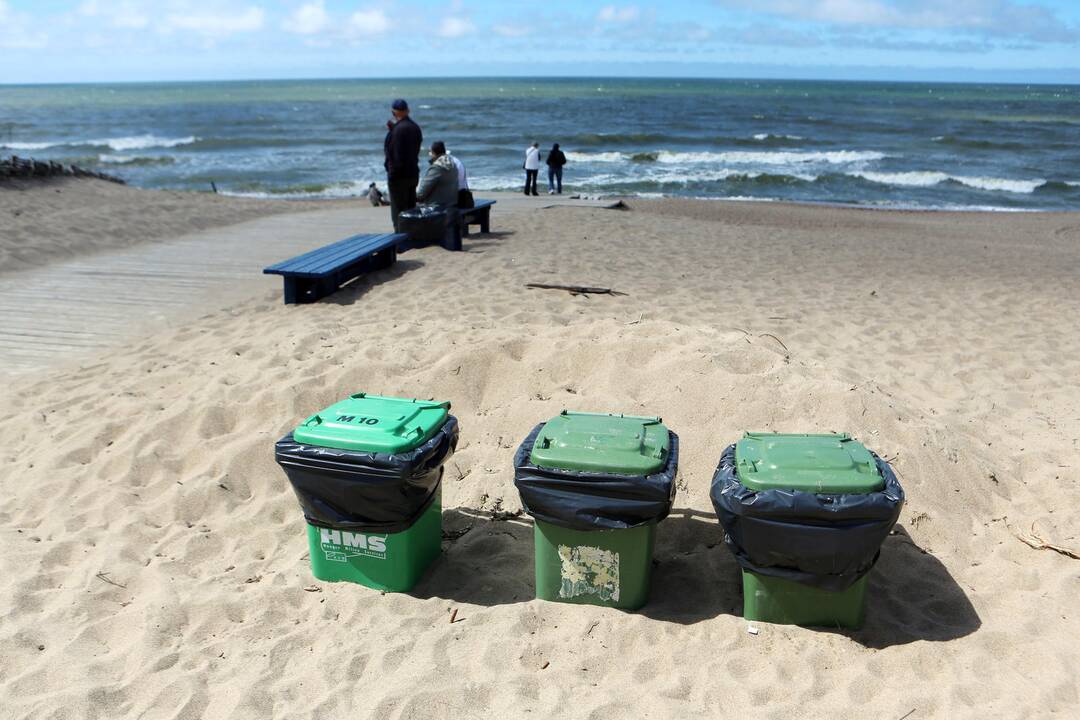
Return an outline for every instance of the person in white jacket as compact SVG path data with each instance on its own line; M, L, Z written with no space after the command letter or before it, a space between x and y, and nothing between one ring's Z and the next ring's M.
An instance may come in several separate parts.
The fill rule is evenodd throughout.
M524 165L523 164L526 174L526 180L524 190L524 195L538 196L537 185L537 178L541 163L540 151L538 142L534 142L526 151Z

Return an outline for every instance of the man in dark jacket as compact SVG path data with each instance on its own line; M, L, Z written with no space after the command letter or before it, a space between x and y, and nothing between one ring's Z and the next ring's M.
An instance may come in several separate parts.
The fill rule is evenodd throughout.
M422 130L409 116L409 109L405 100L399 99L392 102L392 112L394 120L387 123L388 131L384 141L385 165L388 181L388 192L390 199L391 216L395 231L398 231L398 216L401 211L415 207L416 203L416 187L419 177L418 157L422 144Z
M567 163L565 155L560 149L559 144L555 143L548 155L546 163L548 167L548 176L549 194L562 193L562 186L563 166Z

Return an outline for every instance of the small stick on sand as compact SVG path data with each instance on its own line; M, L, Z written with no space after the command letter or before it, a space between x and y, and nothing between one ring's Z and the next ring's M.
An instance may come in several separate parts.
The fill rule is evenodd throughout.
M769 337L775 340L786 352L790 353L790 351L782 341L776 336L770 333L763 333L758 336L761 337Z
M628 293L619 292L609 288L568 285L559 285L536 283L527 283L526 287L532 289L545 289L564 290L569 292L573 295L603 294L615 296L624 296Z
M1052 543L1048 542L1038 535L1035 531L1033 521L1030 536L1028 536L1009 528L1016 538L1033 549L1041 550L1048 549L1074 559L1080 559L1080 551L1076 550Z
M913 708L904 715L903 716L898 719L900 720L904 720L913 714L916 710L916 708Z
M111 580L108 576L106 572L99 572L95 577L100 580L106 583L123 589L127 589L125 585L116 582Z

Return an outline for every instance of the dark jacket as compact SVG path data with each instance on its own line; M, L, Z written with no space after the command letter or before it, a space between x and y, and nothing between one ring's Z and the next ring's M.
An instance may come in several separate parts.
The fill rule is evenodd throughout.
M417 192L417 201L421 203L430 204L445 208L456 207L458 199L458 176L456 167L450 156L444 154L431 163L426 172Z
M558 168L564 166L567 162L565 155L561 150L552 150L547 157L546 164L549 166Z
M389 180L406 179L415 180L419 178L419 169L418 160L423 138L421 128L410 118L406 116L394 124L393 128L389 130L384 141L385 167Z

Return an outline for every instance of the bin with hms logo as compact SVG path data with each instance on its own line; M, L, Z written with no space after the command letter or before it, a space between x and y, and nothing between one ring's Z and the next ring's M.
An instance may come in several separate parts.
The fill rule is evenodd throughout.
M444 464L455 451L458 438L458 421L449 413L450 403L388 397L358 393L313 415L275 445L275 458L289 479L304 511L313 574L320 580L352 582L386 591L410 591L441 551L441 481Z

